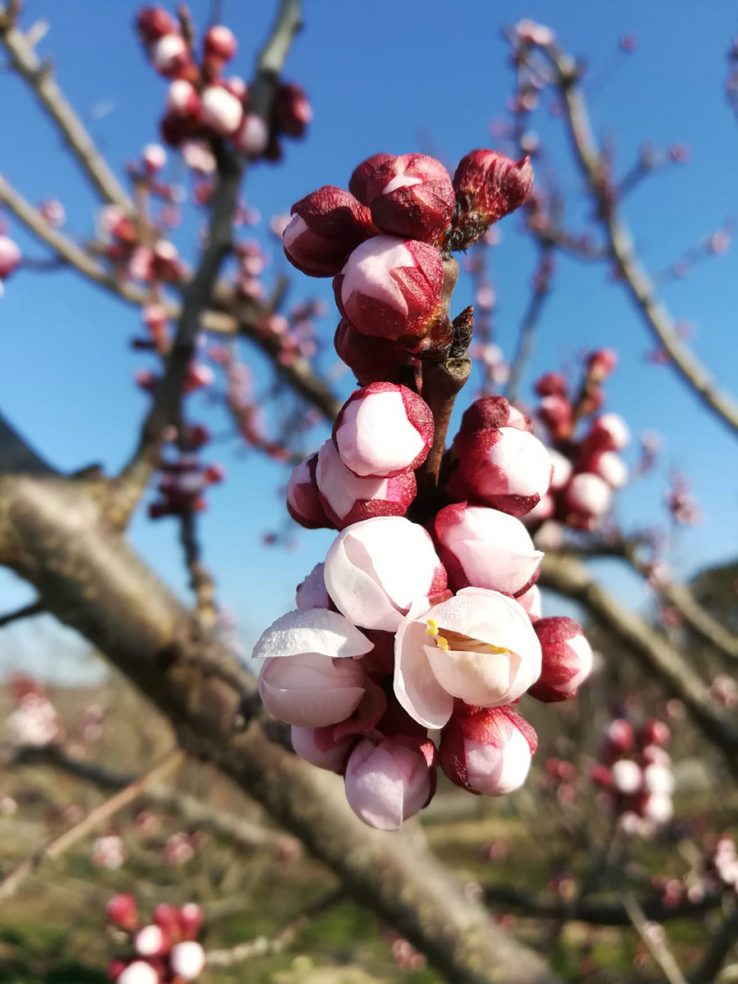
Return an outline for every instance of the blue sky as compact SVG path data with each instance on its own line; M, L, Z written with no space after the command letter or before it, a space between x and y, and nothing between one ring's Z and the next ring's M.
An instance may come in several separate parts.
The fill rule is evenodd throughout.
M723 96L727 49L738 27L734 3L660 0L580 2L442 3L438 0L338 4L306 0L304 30L290 55L286 76L306 86L315 116L307 141L287 143L284 163L254 168L247 178L246 197L268 218L322 183L345 184L355 164L373 152L431 150L451 165L471 147L494 145L489 123L503 116L511 88L508 54L499 29L525 16L550 24L568 49L588 59L592 109L598 134L612 137L620 173L628 169L642 143L689 145L690 161L647 182L628 199L626 213L646 265L659 271L738 210L735 180L738 151L738 127ZM0 407L55 464L68 470L98 461L110 470L120 466L134 442L146 401L130 382L134 371L147 363L126 344L138 327L137 314L66 272L19 274L0 303ZM735 555L737 532L735 443L727 431L705 413L668 370L644 361L651 344L625 296L607 282L607 270L561 261L556 293L546 310L527 384L542 370L568 364L582 349L615 344L621 353L621 367L608 388L610 408L626 414L634 432L659 431L665 444L660 472L619 495L618 513L628 528L664 520L662 504L666 470L673 466L686 470L705 514L700 526L679 536L671 559L683 573ZM146 65L130 26L138 5L130 1L26 0L25 23L49 18L51 29L40 50L52 59L65 92L83 114L110 161L120 171L156 133L165 86ZM291 603L293 587L323 554L331 534L302 533L294 552L263 548L260 532L280 526L284 513L277 493L285 474L256 456L234 454L235 441L216 450L229 472L229 482L213 492L201 527L206 560L216 572L222 601L238 615L247 642ZM67 207L69 232L84 237L94 228L95 199L20 82L1 72L0 171L31 201L58 196ZM678 319L694 323L694 348L725 386L737 383L738 356L736 250L732 250L664 289L663 297ZM509 354L527 297L533 257L508 219L492 270L499 296L498 339ZM39 658L55 672L78 667L69 638L30 625L2 633L0 660ZM136 545L176 589L185 592L174 523L137 518L131 532ZM274 4L223 2L224 19L242 42L234 70L246 77L271 20ZM573 202L573 222L581 216L580 183L557 122L544 112L535 122L562 167L563 187ZM27 599L28 590L0 572L0 610ZM328 284L296 276L292 296L330 296ZM602 571L620 594L637 600L636 586L609 566ZM199 223L191 221L176 235L181 250L191 258ZM636 53L617 58L618 39L626 33L637 37ZM196 23L207 22L209 3L192 3ZM30 256L44 253L18 231L18 239ZM332 311L321 327L329 338L336 323ZM471 300L463 283L457 293L459 309ZM217 420L203 403L203 420Z

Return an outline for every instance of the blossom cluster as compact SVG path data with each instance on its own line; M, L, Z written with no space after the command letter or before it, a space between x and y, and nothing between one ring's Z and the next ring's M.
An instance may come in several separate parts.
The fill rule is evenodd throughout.
M336 350L354 371L360 385L339 411L331 436L313 456L295 468L287 490L288 511L301 526L339 531L328 553L297 589L297 609L279 618L258 640L253 656L262 661L259 690L267 710L292 726L292 747L305 761L343 775L348 803L364 823L393 830L431 801L438 765L452 782L476 794L502 795L520 787L526 777L538 737L516 708L524 693L546 702L570 699L591 670L592 653L579 625L569 618L543 618L536 580L541 558L521 520L547 495L552 469L547 450L533 434L530 420L501 396L478 399L465 413L452 447L444 456L432 496L426 494L430 454L438 453L435 414L426 399L424 368L447 358L456 327L448 312L456 265L449 253L478 239L490 224L523 203L533 177L528 161L514 162L492 151L479 150L461 160L453 181L440 163L424 155L375 155L355 168L347 190L325 186L297 203L284 234L285 253L294 265L312 276L331 276L342 320L336 334Z
M122 935L126 942L124 955L114 958L109 967L109 978L117 984L178 984L196 980L202 972L206 961L205 951L197 940L203 924L203 912L199 905L190 902L180 907L165 904L158 905L154 911L152 920L148 925L142 922L134 895L118 894L110 899L106 906L106 915L118 938Z
M140 10L136 19L136 29L153 68L169 82L161 128L162 140L175 148L220 139L228 140L239 150L251 156L276 160L281 157L280 136L301 138L312 117L310 104L302 88L292 83L279 83L269 121L251 109L249 86L238 76L226 73L237 52L237 41L231 30L222 24L212 24L203 35L200 54L196 52L191 24L174 18L162 7L147 7Z
M673 812L672 796L674 785L670 755L666 750L671 738L669 727L659 719L650 719L637 729L625 718L615 718L607 727L599 752L599 761L592 769L592 780L608 793L613 812L618 818L619 825L625 833L636 836L648 836L671 819Z
M64 729L57 711L49 699L43 686L32 678L21 675L14 675L9 682L9 690L14 702L15 707L6 720L6 728L10 744L17 748L40 748L61 742L64 736Z
M528 516L528 521L537 525L549 520L580 530L590 531L598 527L611 509L614 491L623 487L629 481L628 469L620 454L630 441L629 429L621 416L613 412L600 413L604 398L602 384L617 366L617 356L611 349L600 349L587 356L584 375L578 395L571 395L566 377L556 372L548 372L537 381L535 388L539 398L536 415L547 433L553 470L550 492Z

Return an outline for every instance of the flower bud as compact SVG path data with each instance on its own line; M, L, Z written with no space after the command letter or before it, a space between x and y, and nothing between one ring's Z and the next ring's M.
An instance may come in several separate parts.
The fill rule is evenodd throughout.
M160 904L156 906L153 915L153 923L165 933L172 938L178 938L181 932L180 910L175 906L167 904Z
M611 349L600 349L593 352L588 356L586 364L587 373L591 380L597 382L601 382L610 376L617 366L618 360L617 353Z
M565 700L575 696L579 687L589 675L592 669L592 650L580 625L574 620L567 617L554 617L537 620L534 627L542 648L542 670L539 678L530 689L529 693L537 699L547 703Z
M567 484L572 474L572 465L568 458L559 452L549 447L548 452L553 467L551 482L551 490L554 491L561 489Z
M147 7L141 9L136 16L136 29L143 43L151 45L166 35L177 34L177 23L165 9L160 7Z
M370 157L357 166L354 170L349 181L349 190L359 201L368 206L369 202L367 194L367 184L370 178L380 166L395 159L394 155L383 153L379 153Z
M136 927L138 923L138 917L137 904L134 896L126 893L122 893L114 896L107 902L105 909L106 915L109 920L117 926L128 932L132 932Z
M574 423L574 416L573 407L567 397L557 394L552 394L544 397L539 404L538 413L539 418L549 431L552 439L556 440L570 436Z
M587 473L580 473L573 476L565 491L565 503L579 521L578 525L589 528L609 510L612 502L612 491L603 479L595 475Z
M620 759L613 764L611 768L614 788L620 793L628 796L633 795L641 789L642 783L642 773L640 768L637 763L629 759Z
M206 962L206 956L203 947L197 941L185 941L175 945L172 949L170 957L170 966L175 975L185 981L196 980L202 972Z
M537 394L542 397L551 396L556 396L568 398L568 385L566 379L561 373L549 372L542 376L536 381L534 389Z
M163 168L166 162L166 150L158 144L149 144L143 148L142 157L143 162L146 169L149 174L155 174Z
M21 263L22 257L20 249L14 241L6 236L0 235L0 279L5 279L13 273Z
M190 117L199 124L202 113L202 109L199 95L193 84L184 79L176 79L170 84L167 94L165 105L167 113L174 117Z
M411 362L411 358L406 349L391 341L362 334L354 330L346 319L342 319L336 331L334 343L338 356L352 371L361 387L377 381L397 382L406 379Z
M224 137L232 136L240 127L243 117L243 106L239 99L222 86L218 85L209 85L202 93L201 99L203 123L219 136Z
M293 83L284 83L279 85L275 97L273 111L273 118L277 131L293 138L299 138L303 136L308 125L312 120L312 108L306 93L302 87Z
M390 157L364 171L363 193L376 225L384 232L405 238L438 244L450 225L454 212L455 198L450 176L443 165L434 158L421 154L407 154L396 157Z
M674 789L674 777L671 769L667 766L657 763L650 763L643 769L643 786L646 792L653 795L665 795L670 796Z
M425 461L433 441L434 425L432 412L422 398L406 387L386 382L376 382L352 394L339 413L333 429L333 442L344 465L358 476L393 476L408 470L415 470Z
M182 933L186 939L193 939L200 931L204 922L204 912L199 904L190 902L183 905L179 908L179 920Z
M494 509L458 503L442 508L434 518L432 530L439 555L448 573L450 587L455 591L470 586L489 589L511 595L524 593L536 577L544 553L535 549L528 532L519 519Z
M610 723L604 735L603 744L600 755L608 763L614 762L618 757L631 751L635 744L635 735L631 725L626 719L618 718Z
M526 779L538 742L534 729L521 716L507 708L492 708L470 713L455 714L443 729L439 751L439 762L445 774L451 781L475 794L498 796L507 794L521 787Z
M355 249L334 282L336 301L342 313L356 330L364 334L394 340L402 339L407 336L423 336L440 316L443 284L443 264L440 251L425 243L383 235L368 239Z
M324 564L319 562L296 589L296 603L298 609L313 608L328 609L333 605L325 587L324 574Z
M142 960L135 960L126 967L117 979L116 984L159 984L160 980L159 974L150 963Z
M673 817L673 803L671 797L666 794L659 793L648 796L643 804L642 808L643 816L648 820L655 824L660 825L666 824Z
M526 201L533 183L533 170L528 156L516 162L502 154L489 150L473 150L461 160L454 175L453 183L460 211L459 224L477 227L481 231L516 209Z
M472 587L461 590L453 597L429 607L425 600L415 602L398 628L396 637L394 691L399 702L412 718L427 728L442 728L451 716L454 697L475 707L494 707L507 705L517 700L539 678L541 666L541 647L526 612L515 600L496 591Z
M268 125L261 116L254 113L246 112L241 127L234 138L236 146L254 159L260 157L265 151L269 143L270 134Z
M499 396L490 396L476 399L463 414L458 436L461 439L471 437L479 431L490 429L498 429L504 427L511 427L526 431L531 431L531 424L529 419L503 397Z
M152 63L157 71L162 75L169 78L177 78L186 73L191 64L189 49L184 39L180 34L172 33L160 37L153 45L151 52Z
M435 762L435 749L430 741L414 739L386 739L379 741L367 738L361 740L353 750L346 766L345 789L347 800L352 809L364 823L381 830L398 830L405 820L419 812L429 801L434 791L432 772Z
M316 767L341 774L345 767L348 756L355 742L354 735L335 740L333 727L311 728L293 726L291 730L291 740L293 748L297 755Z
M161 927L155 924L151 924L140 929L136 934L133 941L134 947L137 954L142 957L149 958L161 956L170 950L171 942L168 936Z
M332 525L339 529L375 517L404 516L416 495L417 485L413 470L407 470L391 477L359 477L349 470L343 463L332 441L327 440L319 451L315 476L321 505Z
M628 483L628 469L620 456L615 451L600 451L586 457L580 470L594 474L601 478L613 489L619 489Z
M339 273L356 247L375 232L368 209L349 193L340 188L326 185L294 204L291 210L292 217L284 232L283 238L285 253L290 262L303 272L311 276L334 276Z
M587 440L602 450L610 450L614 451L621 450L626 447L630 440L630 431L622 417L614 413L606 413L597 418L593 423L592 428Z
M644 743L648 745L655 745L664 748L670 743L671 737L669 726L662 721L655 719L649 719L644 724L641 730L641 737Z
M226 62L234 59L237 49L237 39L231 30L223 25L213 25L207 31L204 37L204 52L206 59L215 59L221 62Z
M541 619L543 614L542 601L542 594L538 586L534 584L522 594L515 598L527 613L530 619L534 623Z
M430 537L424 528L401 517L380 516L348 527L340 533L329 550L325 562L325 579L326 587L337 608L355 624L369 629L396 630L413 601L445 591L447 582L446 573L435 551Z
M448 490L451 497L458 500L464 499L507 512L514 516L523 516L537 505L549 489L552 472L552 466L548 450L533 434L515 427L479 430L468 437L460 434L454 444L455 469L448 484Z
M325 510L321 502L315 477L318 455L314 454L309 458L295 466L288 482L286 502L289 514L296 522L308 529L329 528L333 525L326 515Z
M254 649L253 656L265 660L259 678L259 691L266 708L275 716L290 724L305 727L320 727L337 724L349 717L359 704L366 688L366 673L360 662L352 658L370 651L373 644L347 619L335 612L319 609L298 609L281 617L262 634Z

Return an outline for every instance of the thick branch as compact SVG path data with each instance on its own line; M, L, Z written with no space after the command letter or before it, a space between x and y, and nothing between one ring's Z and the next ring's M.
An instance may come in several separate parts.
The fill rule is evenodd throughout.
M733 773L737 774L738 729L734 716L725 715L716 705L707 688L680 652L642 618L623 607L593 578L585 566L572 558L547 555L542 566L540 584L580 603L595 620L618 639L651 670L669 686L670 692L682 700L696 723L707 737L724 753L728 766Z
M0 41L8 53L12 67L25 81L33 91L65 143L76 158L104 200L118 205L131 214L134 210L133 203L97 148L81 120L67 101L56 82L49 66L40 61L28 39L14 24L5 8L0 8Z

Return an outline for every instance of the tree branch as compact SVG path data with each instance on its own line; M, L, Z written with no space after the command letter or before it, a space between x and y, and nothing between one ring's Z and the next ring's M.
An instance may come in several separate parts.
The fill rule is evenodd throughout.
M40 61L27 37L14 25L14 21L6 8L0 7L0 41L9 55L12 68L19 74L34 92L39 102L60 134L64 142L78 161L103 199L118 205L132 215L135 209L132 201L98 150L81 120L67 101L56 82L49 66Z
M39 602L33 602L6 614L0 617L0 628L24 619L43 613L44 609L43 605Z

